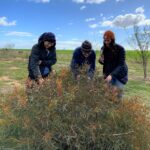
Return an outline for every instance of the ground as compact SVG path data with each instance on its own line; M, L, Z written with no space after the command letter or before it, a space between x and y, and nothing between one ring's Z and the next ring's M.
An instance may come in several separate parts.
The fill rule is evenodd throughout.
M1 50L0 53L0 69L1 67L0 76L0 94L3 97L7 94L11 92L15 86L24 87L25 87L25 82L27 78L28 73L27 70L28 58L30 51L24 50L21 51L17 50ZM145 105L150 106L150 100L149 102L150 92L150 62L148 65L148 71L147 78L145 81L143 78L143 72L142 67L138 60L136 52L132 52L128 51L126 56L127 62L129 69L129 80L126 86L125 87L125 92L124 92L126 97L136 96L141 98ZM57 51L57 64L53 66L53 69L57 72L59 72L60 68L64 67L68 67L69 69L70 62L72 55L72 51L68 51L63 50L65 51ZM100 76L102 73L102 66L97 62L97 71ZM97 61L99 56L99 52L97 52Z

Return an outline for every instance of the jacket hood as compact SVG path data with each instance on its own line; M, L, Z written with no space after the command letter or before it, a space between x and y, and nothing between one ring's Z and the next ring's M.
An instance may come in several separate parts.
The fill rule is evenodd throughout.
M44 41L48 41L54 43L54 46L56 44L56 40L55 35L51 32L46 32L44 33L40 36L38 40L38 44L41 45Z

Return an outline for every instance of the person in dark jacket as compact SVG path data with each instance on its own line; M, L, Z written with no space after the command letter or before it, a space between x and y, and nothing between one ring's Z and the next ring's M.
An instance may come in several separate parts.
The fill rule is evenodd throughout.
M121 89L121 91L126 83L127 83L128 79L128 69L127 65L125 61L125 49L120 45L115 43L115 36L113 32L109 30L105 32L103 37L104 41L104 43L101 49L101 55L99 59L99 64L100 62L103 66L103 71L104 79L112 85L118 89Z
M86 74L88 79L92 79L94 75L95 67L95 63L96 57L95 52L92 48L92 44L89 41L85 40L80 47L76 48L73 54L71 62L71 70L75 79L79 80L81 73L80 71L85 67L83 66L86 66L87 74Z
M38 82L36 83L42 84L44 82L44 78L48 76L52 70L52 64L53 66L56 62L57 61L56 56L56 50L55 45L56 47L56 42L55 35L53 33L49 32L45 32L39 37L38 42L37 44L33 45L31 53L29 57L29 61L28 66L29 75L28 75L30 80L34 80Z

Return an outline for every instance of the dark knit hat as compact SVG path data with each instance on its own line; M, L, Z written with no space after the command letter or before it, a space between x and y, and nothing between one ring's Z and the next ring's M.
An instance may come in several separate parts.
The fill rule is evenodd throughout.
M52 43L56 43L55 35L51 32L46 32L42 34L39 38L38 43L45 42L43 41L48 41Z
M82 44L81 47L83 52L87 52L87 53L91 51L92 49L92 45L89 41L85 40Z

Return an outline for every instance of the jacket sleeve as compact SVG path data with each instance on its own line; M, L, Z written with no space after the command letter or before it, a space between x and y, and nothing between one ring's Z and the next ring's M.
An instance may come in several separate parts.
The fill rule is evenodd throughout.
M80 73L79 70L79 65L80 61L79 63L79 57L77 52L75 51L73 54L71 63L70 67L71 65L71 71L73 72L74 76L76 76Z
M57 61L56 50L54 49L52 53L51 58L48 60L43 60L41 64L42 65L49 67L50 67L56 63Z
M111 73L111 75L116 77L119 78L123 78L127 73L127 67L125 61L125 52L124 48L121 48L119 54L118 58L119 56L118 60L119 58L118 63L118 65L115 70Z
M94 51L91 57L91 62L90 67L88 71L88 77L90 77L92 79L94 75L95 67L96 55Z
M32 71L35 78L41 77L41 75L39 67L39 61L40 53L38 48L36 47L38 46L33 46L32 49L30 57L30 62L29 66L31 70Z
M100 51L100 55L99 60L98 60L101 65L104 65L104 60L103 47L102 47Z

